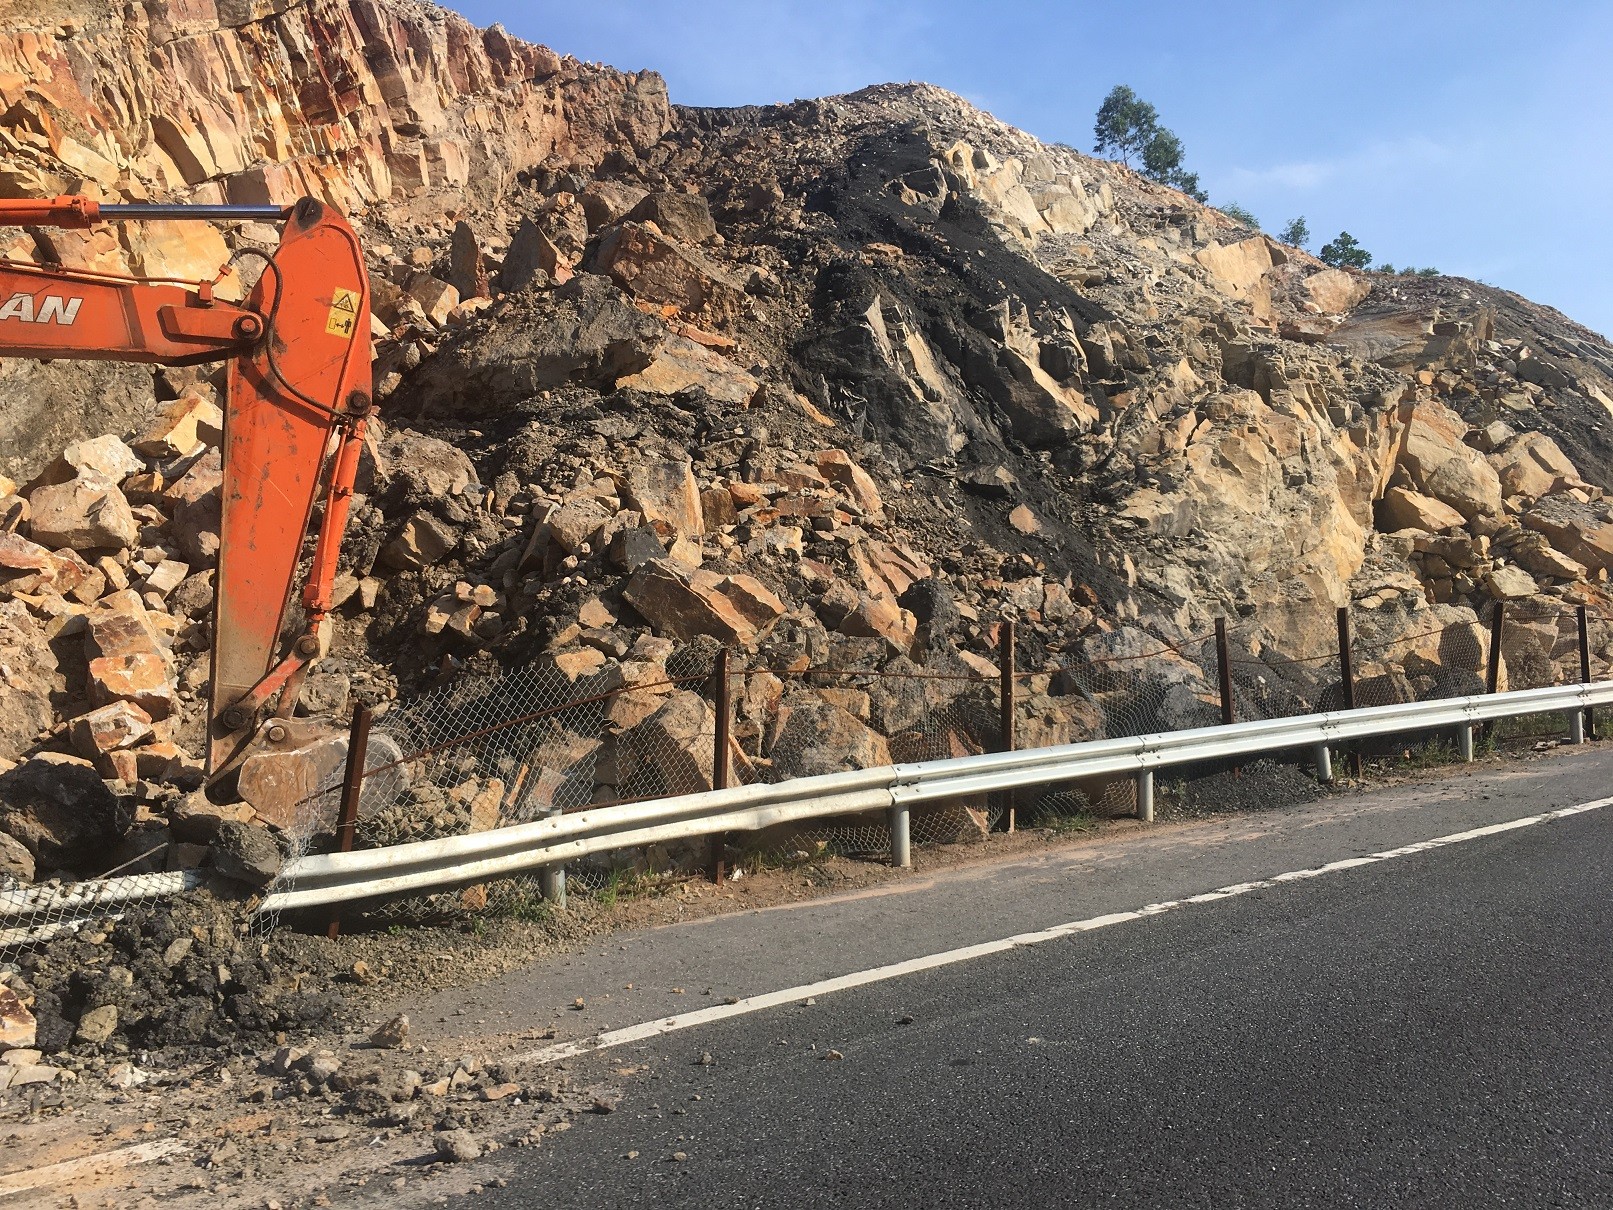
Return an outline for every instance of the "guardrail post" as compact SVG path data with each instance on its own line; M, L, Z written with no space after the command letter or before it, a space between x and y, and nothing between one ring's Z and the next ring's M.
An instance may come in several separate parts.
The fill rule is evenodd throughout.
M556 864L543 867L539 870L539 888L542 899L563 911L567 905L567 881L565 865ZM558 810L549 814L559 814Z
M1474 725L1470 723L1465 723L1458 726L1457 735L1459 755L1464 762L1471 763L1474 759Z
M1142 822L1151 824L1154 820L1154 773L1150 768L1139 772L1136 777L1137 818Z
M372 715L370 707L361 703L355 709L350 728L347 757L343 780L339 819L336 831L336 852L347 853L353 849ZM332 907L327 927L327 937L334 942L340 934L342 914L340 904Z
M1313 749L1313 756L1316 772L1317 781L1322 784L1332 783L1333 777L1330 746L1326 742L1315 745Z
M1581 604L1576 607L1577 624L1579 645L1580 683L1589 684L1591 679L1587 605ZM1583 742L1584 738L1596 740L1594 707L1586 707L1583 712L1582 737L1578 742Z
M911 868L910 809L904 804L897 804L889 808L888 815L892 865L897 868Z
M729 650L725 647L718 650L713 673L713 691L715 715L712 789L724 789L728 787L730 762L731 706L729 665ZM707 863L708 875L713 883L720 886L726 878L725 860L725 835L717 834L708 838Z
M999 751L1010 752L1016 750L1016 697L1015 690L1017 629L1015 620L1001 621L999 628ZM1004 791L1004 811L996 830L1012 833L1016 830L1016 807L1014 791Z
M1342 606L1337 609L1336 617L1342 692L1345 709L1352 710L1356 707L1353 662L1353 646L1349 606ZM1362 758L1359 751L1353 750L1348 754L1352 776L1359 778L1362 774Z

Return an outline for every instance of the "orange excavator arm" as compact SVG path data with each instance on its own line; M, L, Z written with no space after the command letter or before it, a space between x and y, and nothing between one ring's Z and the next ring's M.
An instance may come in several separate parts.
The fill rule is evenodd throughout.
M372 409L368 280L358 239L344 217L314 198L289 206L102 205L81 196L34 201L0 201L0 225L87 227L99 222L153 220L282 221L282 239L248 299L239 305L215 298L211 284L140 279L0 261L0 356L137 361L173 365L229 360L223 448L219 566L216 572L207 766L214 777L237 765L272 700L279 716L290 715L310 663L319 657L366 419ZM321 502L318 536L300 596L302 618L289 634L287 625L308 529Z

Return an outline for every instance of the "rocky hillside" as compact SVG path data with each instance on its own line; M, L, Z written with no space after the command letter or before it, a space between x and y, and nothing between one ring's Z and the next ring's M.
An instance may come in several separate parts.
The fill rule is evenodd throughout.
M310 190L356 213L371 256L377 377L386 425L371 446L344 564L343 619L309 704L335 715L470 667L544 662L562 682L598 688L660 680L677 650L717 640L770 665L992 672L1000 617L1019 618L1024 668L1052 668L1182 641L1229 616L1245 651L1304 659L1332 649L1335 607L1353 603L1375 639L1471 625L1493 599L1604 604L1613 551L1613 349L1599 336L1516 296L1461 279L1384 277L1332 268L1115 165L1035 141L933 86L894 86L778 107L699 111L670 106L659 79L582 64L409 0L231 4L196 1L14 18L0 41L0 190L17 197L84 189L107 197L286 202ZM216 374L4 362L0 417L10 494L0 502L1 757L24 762L0 784L29 872L94 864L133 818L151 834L207 840L221 824L174 806L199 753L218 471ZM736 737L775 776L888 758L905 709L878 692L833 696L778 684L745 700ZM274 240L253 224L219 231L153 227L12 234L8 256L210 278L234 249ZM88 760L108 787L90 838L52 848L38 787ZM1101 733L1104 722L1075 691L1037 685L1038 736L1052 742ZM691 703L655 696L625 703L611 728L688 734ZM1459 682L1430 675L1404 692L1443 692Z

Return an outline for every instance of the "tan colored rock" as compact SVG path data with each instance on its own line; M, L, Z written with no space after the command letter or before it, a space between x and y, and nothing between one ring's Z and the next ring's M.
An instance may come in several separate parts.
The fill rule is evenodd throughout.
M1008 517L1008 522L1017 532L1028 536L1036 533L1040 530L1040 525L1035 515L1028 506L1021 504L1012 510Z
M222 454L215 446L197 458L181 477L164 490L164 498L172 510L170 531L192 566L211 566L217 559L221 514Z
M1500 479L1484 456L1464 442L1467 424L1452 410L1434 402L1423 402L1407 410L1405 433L1400 450L1400 465L1405 468L1420 492L1452 506L1468 520L1481 516L1499 516L1503 510Z
M122 701L134 702L154 720L166 719L174 712L176 693L166 660L156 656L138 654L115 657L101 657L91 660L88 665L91 701L101 704Z
M704 531L708 533L715 533L738 522L738 514L731 491L725 487L716 487L700 493L703 525Z
M550 540L568 554L580 554L584 546L592 543L611 518L610 512L597 500L588 496L580 496L569 499L548 516L547 529Z
M116 486L104 478L89 476L37 488L29 497L31 513L30 532L36 541L50 547L67 547L77 550L129 548L137 541L139 529L126 501Z
M504 291L521 290L539 280L541 275L559 285L572 277L572 264L559 250L540 226L528 219L523 219L509 246L499 272L499 284Z
M430 512L421 509L406 519L395 538L382 550L381 559L386 565L399 570L414 570L438 564L458 543L458 535L445 523Z
M599 650L588 647L557 653L551 657L555 669L569 682L574 683L579 680L590 678L603 670L607 662L607 657Z
M1272 313L1268 277L1274 269L1287 263L1289 254L1280 246L1263 236L1256 236L1228 245L1213 243L1193 254L1195 260L1206 269L1212 282L1229 296L1246 301L1257 316L1269 318Z
M751 576L723 576L697 569L689 569L667 559L652 559L634 573L622 595L660 634L688 642L702 633L729 644L749 647L785 612L784 603Z
M616 738L617 760L629 758L635 768L653 770L656 781L669 793L688 793L712 789L714 750L713 740L715 723L710 704L700 694L687 690L676 690L668 695L657 708L629 731Z
M689 461L661 461L636 466L628 472L623 488L625 503L666 536L677 535L696 536L705 532L704 514L698 485Z
M94 604L106 591L109 578L97 567L91 565L74 550L68 548L54 552L55 578L52 585L56 591L86 606Z
M0 531L0 593L35 593L42 587L55 584L58 573L58 561L54 552L15 533Z
M617 379L617 388L639 390L662 395L672 395L686 390L697 389L722 402L741 405L747 404L756 394L760 386L758 380L722 355L685 336L670 335L660 344L650 365L634 374Z
M1341 268L1329 268L1313 274L1303 280L1302 289L1309 302L1321 313L1329 315L1343 314L1353 309L1371 293L1372 285L1368 278Z
M1540 511L1530 511L1520 518L1524 527L1543 534L1554 548L1594 571L1613 571L1613 523L1583 526L1566 519L1549 516Z
M625 221L603 234L595 256L594 269L610 276L628 293L651 302L673 305L690 314L708 308L718 311L737 311L743 304L743 287L704 255L662 234L654 224Z
M34 1048L36 1040L36 1019L12 988L0 986L0 1052L13 1050Z
M189 574L189 565L176 560L164 559L154 568L142 587L144 592L153 593L164 600Z
M1570 488L1587 486L1571 461L1551 438L1542 433L1532 432L1518 435L1507 441L1488 458L1499 476L1503 492L1507 495L1519 495L1531 500Z
M1507 551L1516 564L1535 576L1575 581L1587 578L1590 573L1585 565L1554 549L1547 541L1544 535L1533 531L1527 531L1514 540Z
M778 710L763 748L777 774L794 777L819 775L855 769L877 768L891 763L889 742L852 714L814 693L800 692L787 695Z
M868 516L877 517L883 514L883 500L874 481L844 450L826 449L816 453L816 463L818 472L842 491Z
M669 238L689 244L700 244L710 239L718 233L708 204L701 195L679 192L653 192L644 196L626 216L628 221L652 223Z
M129 476L145 469L145 462L116 435L106 434L70 443L64 448L60 456L45 469L35 484L62 483L80 477L94 477L116 485Z
M80 754L91 759L115 750L135 747L152 734L152 718L140 706L128 701L116 701L73 719L69 730L74 746Z
M422 272L411 276L405 288L407 294L419 304L428 320L439 327L446 326L450 313L462 302L459 291L448 283Z
M1516 566L1504 565L1492 568L1485 578L1485 588L1491 597L1498 600L1515 600L1531 598L1538 593L1538 584L1528 573Z
M6 833L0 832L0 882L9 879L17 883L28 884L34 881L37 871L37 867L34 857L23 844Z
M49 728L54 720L53 701L66 687L59 671L56 653L43 627L22 602L0 598L0 663L6 670L0 678L0 768L34 746L40 733Z
M1433 533L1465 527L1466 520L1460 512L1439 500L1405 488L1393 487L1386 492L1379 506L1379 528L1385 532L1413 529Z

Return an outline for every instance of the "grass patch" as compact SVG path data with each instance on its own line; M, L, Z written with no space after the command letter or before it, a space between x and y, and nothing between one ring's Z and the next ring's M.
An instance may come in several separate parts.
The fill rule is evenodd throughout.
M1413 770L1429 769L1462 763L1462 758L1454 741L1443 739L1434 739L1421 744L1403 749L1399 756L1399 762L1402 767Z
M1074 812L1076 813L1047 815L1038 821L1038 825L1051 831L1056 835L1063 836L1085 834L1097 830L1102 822L1096 815L1085 811Z

